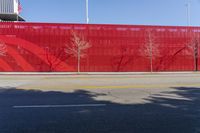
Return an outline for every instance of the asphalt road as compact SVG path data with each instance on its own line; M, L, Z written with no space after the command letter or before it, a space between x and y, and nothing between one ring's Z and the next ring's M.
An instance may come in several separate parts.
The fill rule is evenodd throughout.
M0 76L0 133L200 133L200 74L162 74L160 75L101 75L79 76L71 75L53 76L30 76L4 75Z

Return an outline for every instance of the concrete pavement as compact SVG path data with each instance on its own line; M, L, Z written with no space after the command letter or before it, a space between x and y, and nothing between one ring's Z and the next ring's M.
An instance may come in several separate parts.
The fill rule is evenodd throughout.
M13 75L0 76L0 133L36 133L94 133L161 133L199 133L200 131L200 74L167 74L165 75L93 75L87 76L80 75L76 76L72 75L61 75L21 76L11 76Z
M152 88L159 87L157 88L176 87L180 87L184 86L187 87L194 86L192 87L199 86L200 84L200 74L196 73L187 73L189 74L181 73L176 73L174 74L162 74L140 75L38 75L4 75L0 75L0 86L2 87L7 86L19 88L24 89L38 89L46 91L52 90L59 91L67 91L71 89L73 90L76 89L90 89L97 88L104 89L108 88L112 89L121 88Z

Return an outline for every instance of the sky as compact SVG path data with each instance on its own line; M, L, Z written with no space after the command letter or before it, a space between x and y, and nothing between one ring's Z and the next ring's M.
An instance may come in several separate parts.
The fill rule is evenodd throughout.
M143 25L158 25L187 26L187 8L186 4L188 0L89 0L89 18L91 24L120 24ZM59 23L86 23L85 2L87 0L21 0L22 10L21 15L29 22L38 22ZM191 0L191 26L200 26L200 0Z

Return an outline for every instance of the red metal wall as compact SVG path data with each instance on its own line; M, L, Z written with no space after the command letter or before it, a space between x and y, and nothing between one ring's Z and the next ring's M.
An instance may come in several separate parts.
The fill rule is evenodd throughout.
M81 58L81 72L129 72L150 71L150 60L142 54L142 46L144 46L148 36L147 31L151 31L151 36L152 34L154 42L159 47L159 54L153 61L153 71L194 71L194 61L192 54L188 52L187 44L191 41L194 36L198 37L200 34L200 27L183 27L161 26L142 26L120 25L96 25L74 24L58 24L36 23L8 23L0 23L0 42L6 43L7 49L7 54L0 57L0 71L13 72L46 72L50 71L63 72L73 72L77 71L77 59L74 57L65 53L65 46L70 43L71 33L73 31L84 36L85 39L89 42L92 47L87 50L85 58ZM200 69L200 61L198 58L198 69Z

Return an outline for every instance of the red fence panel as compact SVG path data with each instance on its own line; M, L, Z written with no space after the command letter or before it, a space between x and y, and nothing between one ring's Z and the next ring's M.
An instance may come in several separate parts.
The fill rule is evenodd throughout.
M86 49L84 57L80 57L80 71L85 72L129 72L152 71L191 71L195 70L194 49L193 50L188 46L195 40L198 47L194 47L200 49L199 43L200 43L200 27L186 27L164 26L145 26L123 25L104 25L92 24L88 25L84 24L61 24L39 23L23 23L1 22L0 27L0 41L1 45L6 44L6 55L0 57L0 71L11 72L76 72L78 68L78 61L77 56L67 53L66 50L72 42L73 38L72 33L76 33L80 40L83 39L91 45L90 49ZM197 65L199 71L200 65L199 52L198 53L198 60Z

